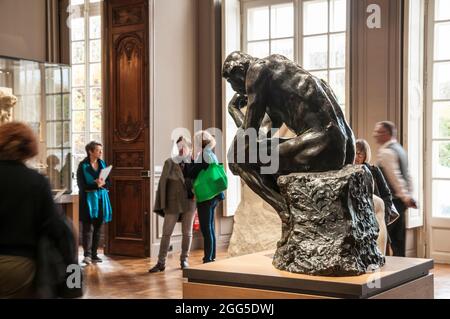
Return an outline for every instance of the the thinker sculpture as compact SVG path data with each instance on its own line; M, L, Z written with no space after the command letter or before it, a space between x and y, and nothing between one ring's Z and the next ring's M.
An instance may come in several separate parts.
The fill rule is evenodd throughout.
M279 269L316 275L356 275L364 273L369 266L380 266L384 264L384 258L376 247L378 228L373 210L371 177L369 171L360 166L353 166L355 154L354 135L346 120L333 92L327 83L310 74L295 63L280 55L272 55L266 58L258 59L242 52L232 52L223 64L223 77L229 82L236 93L229 104L229 112L239 129L228 155L231 171L242 178L248 186L272 206L279 214L283 225L282 234L274 260L274 265ZM247 159L251 157L251 144L246 133L250 128L262 133L256 142L259 148L266 147L268 152L278 155L279 169L275 174L261 174L262 161L237 162L239 152L244 152ZM284 124L296 135L292 138L273 137L273 129L278 129ZM245 145L244 149L239 149L238 145ZM246 107L245 115L241 110Z

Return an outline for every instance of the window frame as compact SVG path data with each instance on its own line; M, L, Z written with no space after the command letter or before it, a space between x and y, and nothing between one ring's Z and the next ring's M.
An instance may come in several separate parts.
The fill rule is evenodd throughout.
M297 61L298 53L298 33L297 35L298 30L297 23L298 19L295 18L296 14L296 4L297 0L241 0L241 20L242 24L241 31L241 47L245 53L248 51L248 43L250 42L269 41L269 53L271 50L271 42L274 40L288 39L293 38L293 56L295 61ZM270 33L271 29L271 15L269 11L269 38L260 40L249 41L247 37L247 28L248 24L247 19L247 11L253 8L266 6L270 7L271 6L283 4L288 4L292 3L294 8L294 28L292 37L272 38Z
M434 215L433 196L433 187L434 181L450 181L450 177L438 177L434 175L433 170L434 163L433 146L434 142L450 142L450 137L444 138L434 137L433 126L434 114L434 104L437 102L446 102L450 103L450 99L434 99L434 69L435 63L440 63L445 62L450 63L450 59L440 60L435 60L435 48L436 40L435 27L437 23L445 23L450 22L450 18L443 20L436 20L435 11L436 0L428 0L426 3L426 33L427 37L426 42L425 66L426 64L425 75L425 107L426 111L425 116L425 124L426 128L425 141L425 155L426 185L425 190L426 206L431 224L438 224L445 225L450 228L450 217L438 215Z
M71 117L74 122L76 112L84 112L84 118L85 126L83 131L74 131L74 124L71 128L73 163L72 170L76 172L78 160L85 157L85 153L76 152L75 143L75 136L83 135L85 144L92 140L92 135L97 135L101 138L97 142L103 143L103 124L100 120L100 131L91 130L91 121L96 112L100 112L100 118L102 118L104 111L103 101L104 87L102 72L103 70L103 33L104 17L103 12L104 0L93 1L89 0L83 0L83 3L74 5L69 4L71 11L76 13L70 16L70 19L75 18L83 18L83 23L84 35L83 39L77 40L72 40L72 32L69 32L70 53L72 70L74 66L83 66L84 70L84 84L81 86L75 86L73 80L70 87L72 95L72 99L74 90L79 89L84 90L84 108L75 108L75 103L71 103ZM84 42L84 61L80 63L72 63L73 57L72 45L77 42ZM100 16L100 28L98 37L90 37L91 29L91 17ZM100 41L100 57L99 61L91 61L91 41ZM91 68L97 64L100 69L100 84L91 84ZM100 107L93 107L91 99L91 90L100 89ZM73 188L76 189L76 181L73 179Z
M293 51L294 61L303 67L303 59L304 39L310 37L325 35L327 36L327 54L328 64L326 69L310 70L306 70L311 72L322 71L327 72L327 83L330 79L330 71L337 70L344 70L345 74L345 103L338 103L345 108L343 109L346 119L350 120L351 110L350 81L351 72L350 67L350 34L351 18L350 14L351 10L351 0L346 0L346 28L344 31L330 32L330 21L331 17L330 12L331 8L330 4L331 0L328 0L328 29L326 33L307 35L303 35L303 3L315 1L313 0L241 0L241 47L244 52L248 52L247 25L247 10L256 7L292 3L294 7L294 31L293 35L294 45ZM330 35L345 33L345 67L330 68ZM272 39L269 34L269 53L271 48L270 43ZM269 13L269 22L272 16Z

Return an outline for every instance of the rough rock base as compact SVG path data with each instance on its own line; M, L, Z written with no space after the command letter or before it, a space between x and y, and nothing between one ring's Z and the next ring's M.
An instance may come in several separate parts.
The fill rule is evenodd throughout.
M278 181L281 191L287 202L288 211L279 214L282 220L282 238L278 243L278 247L274 257L273 264L277 269L311 275L334 276L351 276L363 274L370 268L383 266L386 260L377 247L378 226L374 211L372 181L370 172L363 166L347 165L343 170L321 173L299 173L279 177Z

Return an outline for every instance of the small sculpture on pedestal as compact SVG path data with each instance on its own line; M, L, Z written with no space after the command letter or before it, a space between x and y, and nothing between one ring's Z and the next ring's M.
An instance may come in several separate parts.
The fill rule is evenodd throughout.
M12 119L12 108L16 105L17 101L17 99L12 93L12 89L8 88L0 87L0 125L11 121Z
M250 188L271 205L278 213L282 221L282 237L278 244L273 263L278 269L307 274L339 276L363 274L369 266L383 266L384 258L376 247L378 227L373 210L371 174L365 167L353 166L355 154L354 135L348 124L333 92L327 83L310 74L295 63L280 55L272 55L266 58L258 59L242 52L232 52L223 64L223 77L229 82L236 93L229 105L229 112L239 129L228 154L230 170L240 176ZM272 174L261 174L261 168L271 165L258 157L265 150L269 156L276 154L278 162L278 170ZM273 132L285 124L294 134L294 138L282 138L274 136ZM246 133L252 129L260 133L256 141L251 141L252 135ZM248 160L256 155L257 161ZM257 145L256 150L252 150L252 145ZM247 108L244 116L242 108Z

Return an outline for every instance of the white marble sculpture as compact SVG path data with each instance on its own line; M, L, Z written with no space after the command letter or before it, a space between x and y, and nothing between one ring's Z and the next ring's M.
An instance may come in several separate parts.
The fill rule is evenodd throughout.
M384 201L380 198L378 196L374 195L373 197L374 207L377 223L378 221L379 229L379 234L377 240L377 245L381 253L384 255L386 254L387 238L387 229L385 221L385 210Z
M16 105L17 101L17 99L12 93L12 89L3 87L0 87L0 125L11 121L12 119L12 108Z
M243 184L241 194L241 201L235 214L234 221L233 231L228 250L229 257L234 257L254 253L267 250L275 250L281 235L281 221L274 209L269 205L250 189L247 185Z

